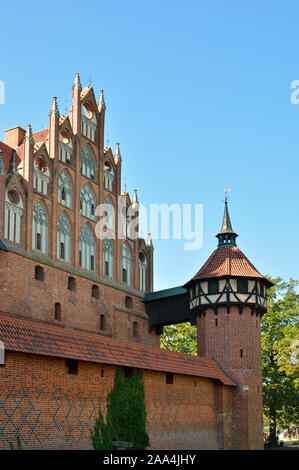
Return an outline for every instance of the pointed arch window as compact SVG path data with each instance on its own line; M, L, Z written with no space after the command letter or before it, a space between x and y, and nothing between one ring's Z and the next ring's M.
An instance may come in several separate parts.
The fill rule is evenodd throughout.
M96 204L94 195L89 185L85 184L82 188L80 192L80 213L86 217L91 218L89 219L95 220L95 212Z
M93 233L90 227L86 224L81 227L80 232L79 256L80 265L82 268L94 271L95 269L95 242Z
M93 155L89 146L87 145L86 145L82 148L81 153L81 173L82 175L94 180L95 178L95 161Z
M108 191L112 191L113 185L114 176L114 172L113 167L110 161L106 160L104 164L104 186Z
M33 183L34 187L34 190L44 195L47 195L48 191L48 185L50 178L50 174L48 166L44 157L37 157L34 161L34 170L33 175L34 179Z
M110 198L111 197L107 196L104 199L104 212L105 222L108 230L114 230L115 228L114 224L115 220L114 208Z
M67 216L63 213L61 213L58 218L58 222L57 245L57 258L66 262L70 263L71 259L71 228Z
M59 175L58 184L58 202L62 204L69 208L73 207L72 206L72 185L69 177L67 172L65 171L61 171Z
M113 272L114 256L114 252L113 243L111 239L107 238L105 238L103 244L103 274L108 277L113 278Z
M6 192L5 199L5 231L4 235L6 239L20 244L21 234L21 219L23 212L23 205L22 200L19 195L17 191L13 189Z
M42 203L40 201L35 204L33 209L32 232L32 249L40 252L47 255L48 247L48 218L46 210Z
M147 264L147 259L143 251L142 250L139 254L139 289L145 292L146 290L146 284Z
M130 286L131 284L131 252L129 247L127 243L122 244L121 255L121 277L122 281Z

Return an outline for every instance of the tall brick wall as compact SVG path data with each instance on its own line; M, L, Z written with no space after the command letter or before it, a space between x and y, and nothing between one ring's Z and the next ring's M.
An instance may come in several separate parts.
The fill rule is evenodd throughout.
M99 402L104 409L108 389L112 386L116 367L79 361L78 375L66 374L65 361L61 359L7 352L5 366L0 367L0 448L9 448L9 442L16 442L16 435L20 436L25 448L35 448L84 449L91 448L90 433L97 411ZM217 449L221 447L219 443L222 439L218 413L223 411L215 406L222 388L229 396L232 388L220 385L215 388L215 380L175 374L173 384L166 384L164 372L143 371L147 409L147 426L152 449Z

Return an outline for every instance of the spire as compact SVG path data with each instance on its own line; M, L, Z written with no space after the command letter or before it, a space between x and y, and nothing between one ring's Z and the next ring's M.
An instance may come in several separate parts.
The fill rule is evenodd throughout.
M227 195L225 199L225 204L223 220L221 230L216 236L217 237L219 241L218 245L219 247L224 246L236 246L236 239L238 235L233 231L232 227L228 210Z
M104 93L103 90L101 90L100 95L98 102L98 108L100 112L102 109L106 109L105 101L104 97Z
M77 88L81 91L82 90L82 86L81 85L79 73L76 73L74 82L73 87L73 88Z
M146 246L153 249L153 245L151 235L151 233L148 233L148 239L146 243Z
M34 145L34 141L33 139L31 126L29 123L28 125L24 139L23 143L24 142L25 143L27 142L33 145Z
M1 148L0 151L0 175L5 176L6 176L6 172L4 163L3 158L3 154Z
M138 196L137 193L137 189L134 189L132 200L132 206L134 207L139 204Z
M52 104L51 109L49 115L52 115L53 114L58 117L60 116L57 103L57 97L55 96L54 95Z
M114 156L114 160L116 164L117 164L117 163L122 161L122 159L120 151L119 143L116 143L116 146Z

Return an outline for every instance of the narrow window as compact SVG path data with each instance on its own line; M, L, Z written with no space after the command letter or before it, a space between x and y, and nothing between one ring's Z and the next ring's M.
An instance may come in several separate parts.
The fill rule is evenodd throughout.
M209 280L208 283L208 294L213 294L218 293L218 281L216 280Z
M98 300L99 296L99 287L97 285L93 285L92 288L92 296L93 298L97 298Z
M104 375L104 371L105 370L101 369L101 376L103 379Z
M70 359L66 359L65 363L66 367L66 373L69 374L74 375L78 375L78 361L76 360Z
M215 322L216 328L218 325L218 319L216 317Z
M123 269L122 272L122 281L125 283L127 283L127 273L126 269Z
M36 248L37 250L41 250L41 237L40 233L37 233L36 236Z
M243 349L241 349L240 352L240 357L243 358L244 356Z
M166 384L173 384L173 374L171 373L166 373Z
M35 280L42 281L44 281L44 269L40 266L35 266Z
M133 301L131 297L127 296L125 298L125 304L126 308L127 308L131 309L133 306Z
M102 314L100 317L100 328L101 330L105 330L105 315Z
M61 197L62 201L65 201L66 200L66 196L65 189L63 188L61 193Z
M94 270L94 257L95 256L91 255L90 262L91 266L91 270Z
M243 279L237 279L237 291L240 293L248 293L248 281Z
M68 280L68 289L72 291L76 291L76 281L73 277L69 277Z
M107 261L105 261L105 275L108 276L109 276L109 262Z
M61 242L60 247L60 258L64 260L65 258L65 247L63 242Z
M79 265L82 266L82 258L81 249L79 252Z
M138 337L139 333L138 328L138 324L137 322L133 322L133 335L134 337Z
M55 303L55 310L54 314L55 320L60 321L61 321L61 304L59 303Z

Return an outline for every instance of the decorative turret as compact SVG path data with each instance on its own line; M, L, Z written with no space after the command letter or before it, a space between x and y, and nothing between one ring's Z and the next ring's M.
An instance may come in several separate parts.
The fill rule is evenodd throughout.
M100 113L103 110L101 109L106 109L105 101L104 97L104 93L103 90L101 90L100 95L98 102L98 109Z
M132 199L132 206L134 207L140 204L139 203L137 192L137 189L134 189Z
M116 143L116 146L114 154L114 158L115 164L117 164L122 161L122 159L120 151L120 144L118 143Z
M52 105L50 111L49 116L54 115L59 117L60 116L57 103L57 97L55 96L54 95Z
M81 85L79 73L76 73L74 82L73 87L74 88L76 88L80 90L81 92L82 88L82 85Z
M225 206L223 219L221 231L216 235L219 241L218 245L219 247L226 246L236 246L236 238L239 236L233 231L232 227L228 210L227 199L226 197L225 202Z
M148 233L148 238L146 244L147 247L153 249L153 245L152 240L151 233Z
M30 124L28 124L25 136L23 142L24 144L29 143L33 145L34 145L33 135L32 134L32 129Z

